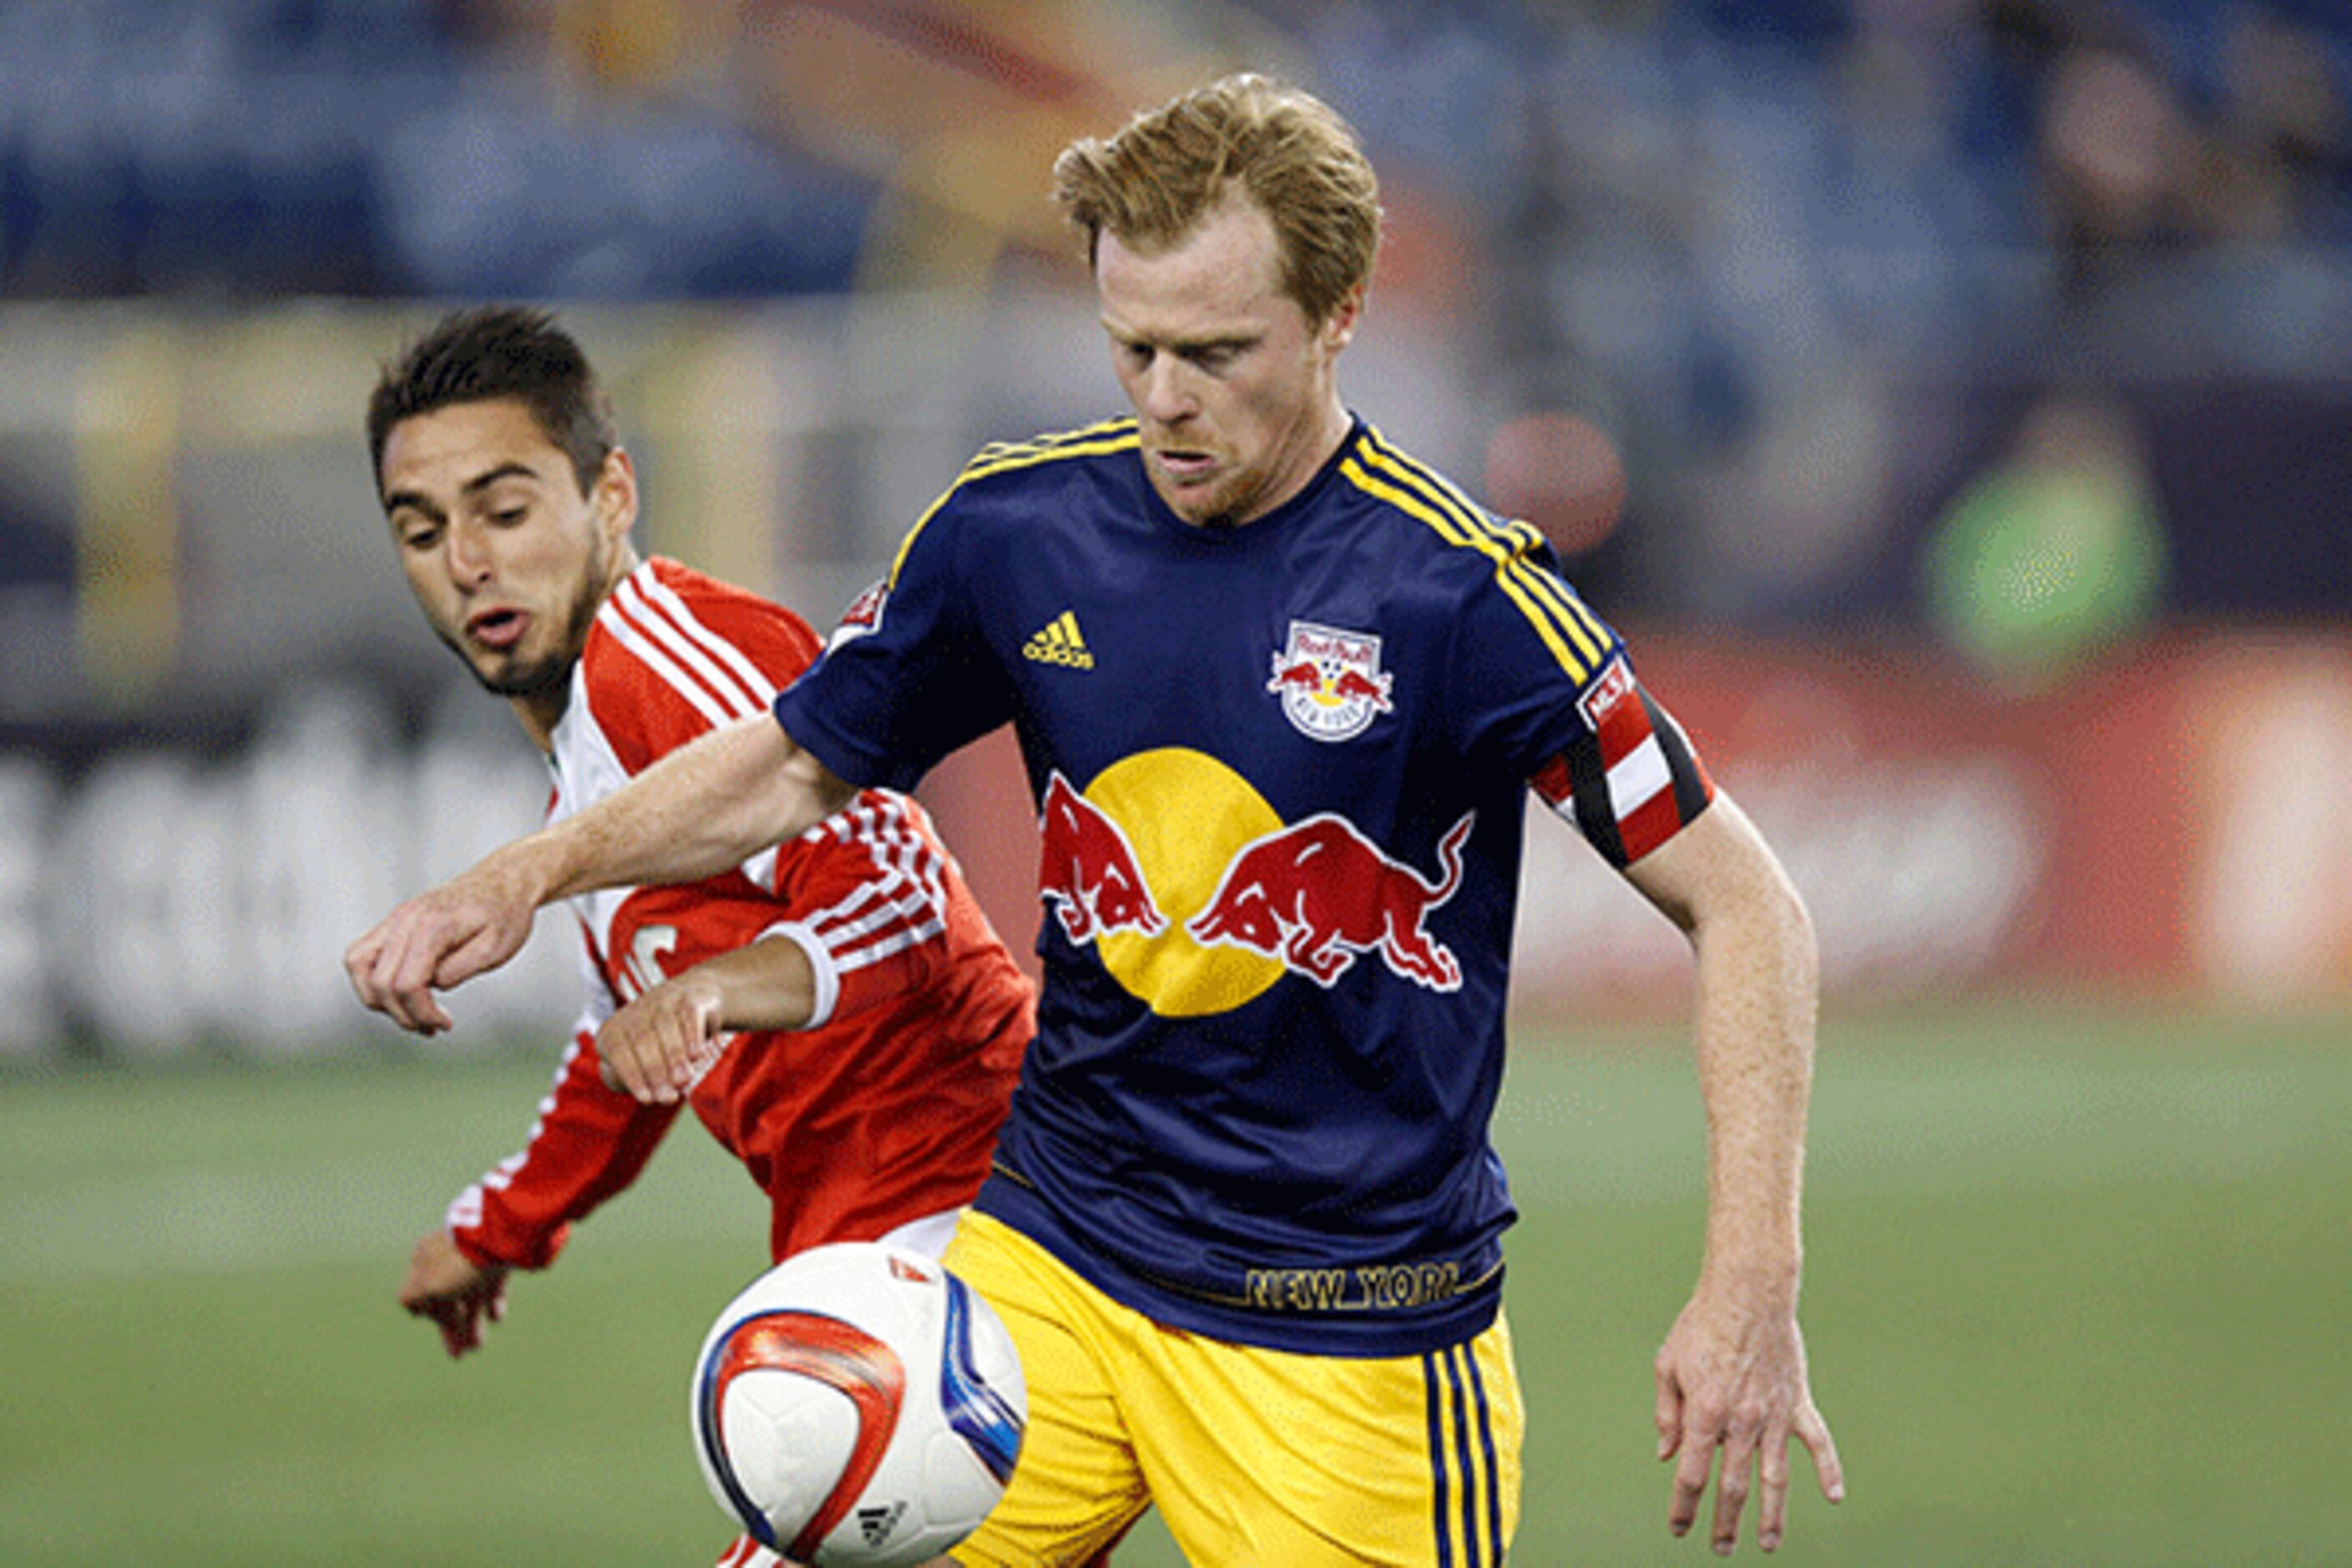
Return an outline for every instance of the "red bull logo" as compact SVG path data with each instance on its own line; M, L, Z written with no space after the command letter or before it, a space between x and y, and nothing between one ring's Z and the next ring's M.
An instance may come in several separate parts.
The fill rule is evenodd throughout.
M1462 984L1461 962L1429 929L1430 917L1460 889L1474 816L1465 815L1436 846L1434 876L1391 856L1346 816L1327 811L1287 825L1247 780L1215 757L1186 748L1163 748L1131 754L1109 765L1080 789L1058 772L1050 775L1043 801L1041 889L1048 920L1074 943L1088 944L1110 978L1164 1016L1202 1016L1238 1008L1293 974L1330 989L1363 960L1416 985L1449 992Z
M1085 942L1102 933L1129 929L1156 936L1168 923L1154 902L1132 845L1117 822L1075 789L1057 769L1051 776L1041 813L1040 897L1054 910L1066 936L1074 942Z
M1381 640L1377 636L1293 621L1285 647L1274 654L1266 690L1280 695L1284 715L1303 733L1320 741L1342 741L1362 731L1380 715L1391 711L1392 675L1380 670Z
M1393 973L1437 991L1453 991L1462 983L1459 963L1453 952L1428 934L1425 919L1458 890L1463 872L1462 848L1475 823L1475 814L1465 815L1437 846L1443 876L1431 881L1410 865L1391 858L1343 816L1323 812L1248 843L1232 860L1204 908L1184 928L1202 946L1231 945L1278 959L1291 970L1328 989L1365 953L1377 953Z
M1311 694L1322 691L1325 677L1320 666L1312 659L1304 659L1286 665L1277 654L1267 689L1276 692L1296 691Z
M1389 694L1393 678L1383 674L1375 679L1353 668L1341 668L1331 679L1331 693L1342 702L1358 699L1368 703L1378 712L1387 713L1391 708Z

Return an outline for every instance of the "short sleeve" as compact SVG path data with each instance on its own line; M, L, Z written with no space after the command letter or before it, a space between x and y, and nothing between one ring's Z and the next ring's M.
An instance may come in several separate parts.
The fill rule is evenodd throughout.
M971 521L961 492L953 491L908 535L889 576L865 591L845 613L816 665L776 699L772 711L796 744L811 752L836 775L859 786L908 790L944 756L1010 720L1013 711L1012 688L995 654L980 634L970 597L989 580L983 567L964 561Z
M625 576L598 613L583 654L584 689L597 726L625 770L632 775L707 731L767 709L778 690L808 668L818 648L814 632L793 612L658 558Z
M1496 535L1517 548L1495 553L1493 572L1472 595L1456 641L1454 686L1464 752L1476 767L1496 767L1528 781L1553 812L1577 826L1605 859L1621 869L1643 858L1702 813L1713 798L1713 784L1680 725L1637 680L1624 640L1588 608L1559 574L1549 546L1526 523L1510 523Z
M1619 636L1586 605L1559 574L1551 550L1528 524L1515 521L1496 530L1454 617L1448 699L1459 752L1476 767L1498 769L1525 780L1588 727L1579 707L1607 678L1607 671L1624 656Z

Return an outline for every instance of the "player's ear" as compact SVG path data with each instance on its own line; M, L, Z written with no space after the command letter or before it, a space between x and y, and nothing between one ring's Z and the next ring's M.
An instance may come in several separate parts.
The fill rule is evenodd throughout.
M1360 321L1366 295L1366 284L1359 282L1334 306L1318 329L1318 336L1328 354L1335 355L1347 346L1351 340Z
M636 520L639 500L633 461L624 448L616 447L605 456L590 497L599 531L610 544L626 537Z

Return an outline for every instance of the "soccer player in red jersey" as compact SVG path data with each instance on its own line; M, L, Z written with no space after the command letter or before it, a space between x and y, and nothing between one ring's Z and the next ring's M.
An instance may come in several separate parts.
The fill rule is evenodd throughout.
M833 1240L887 1239L937 1256L983 1176L1034 1019L1033 990L987 921L921 806L903 794L866 789L805 833L689 886L619 888L577 899L588 999L523 1147L460 1194L415 1247L399 1301L436 1323L453 1358L480 1346L485 1324L502 1316L509 1273L550 1265L579 1220L632 1182L685 1106L771 1195L772 1258ZM676 747L766 707L821 651L815 633L790 610L664 558L639 559L629 539L639 505L636 479L593 370L575 340L539 311L491 307L447 316L384 370L366 420L382 500L403 569L428 623L550 757L553 823L609 795ZM745 1537L720 1559L730 1564L777 1561ZM665 1063L681 1050L698 1064L690 1086L673 1085Z

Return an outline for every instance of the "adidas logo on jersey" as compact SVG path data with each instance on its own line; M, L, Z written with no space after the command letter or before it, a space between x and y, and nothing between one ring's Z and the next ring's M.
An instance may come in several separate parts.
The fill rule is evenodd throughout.
M1032 660L1081 669L1091 668L1095 661L1081 635L1073 611L1066 610L1029 639L1023 648L1024 657Z

